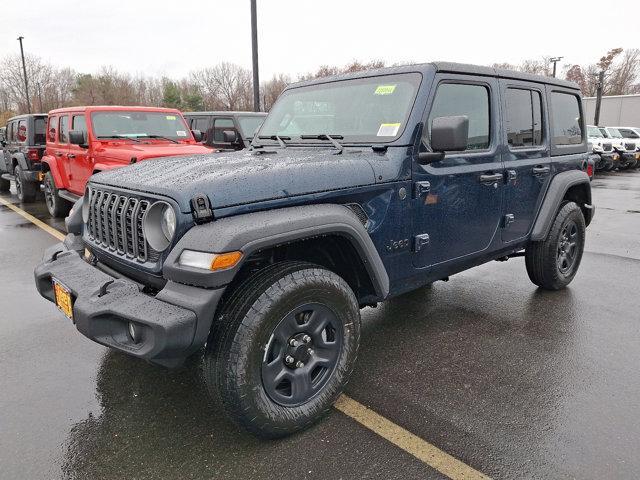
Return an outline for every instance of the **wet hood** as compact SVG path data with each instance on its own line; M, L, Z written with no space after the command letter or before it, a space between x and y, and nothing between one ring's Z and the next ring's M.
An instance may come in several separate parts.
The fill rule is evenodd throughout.
M335 150L324 148L292 148L278 149L270 153L256 154L247 150L234 152L181 157L166 157L96 174L90 179L94 183L167 196L178 202L183 213L190 211L189 200L197 194L207 194L214 208L218 208L306 194L374 184L376 175L368 159L374 155L371 151L334 155Z
M147 143L115 143L103 144L99 151L101 156L125 160L128 164L132 157L135 157L138 161L153 158L168 156L201 154L211 152L211 149L198 144L177 144L161 142L151 142Z

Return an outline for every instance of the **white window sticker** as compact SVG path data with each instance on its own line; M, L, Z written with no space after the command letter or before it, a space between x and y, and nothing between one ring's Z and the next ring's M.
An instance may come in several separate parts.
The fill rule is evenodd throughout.
M167 115L166 118L168 120L176 120L176 116L171 115Z
M176 135L180 137L186 137L187 135L186 131L176 131Z
M376 95L388 95L393 94L394 90L395 92L396 85L378 85L374 93Z
M401 125L401 123L385 123L381 124L377 133L377 136L396 136Z

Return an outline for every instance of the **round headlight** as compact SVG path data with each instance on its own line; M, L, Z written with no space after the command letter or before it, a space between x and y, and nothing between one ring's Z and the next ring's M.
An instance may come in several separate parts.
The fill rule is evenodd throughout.
M145 212L143 220L143 228L146 239L150 246L155 250L159 252L164 251L170 244L176 229L176 216L172 206L162 200L155 203Z
M174 210L170 206L166 206L163 211L162 216L161 225L162 231L168 241L171 241L175 233L176 225L176 218Z

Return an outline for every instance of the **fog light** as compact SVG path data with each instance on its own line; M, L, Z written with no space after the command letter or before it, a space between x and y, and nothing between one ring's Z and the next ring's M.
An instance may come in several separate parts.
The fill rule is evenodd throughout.
M129 322L128 326L128 330L130 338L133 342L135 344L139 343L141 340L141 329L135 323L131 322Z

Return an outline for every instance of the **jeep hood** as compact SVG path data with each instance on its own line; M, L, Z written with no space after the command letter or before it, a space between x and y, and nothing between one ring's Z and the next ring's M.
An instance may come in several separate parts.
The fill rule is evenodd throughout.
M211 149L198 144L187 144L183 143L177 144L161 142L151 142L147 143L112 143L103 145L99 155L106 157L125 161L128 164L133 156L139 161L148 159L168 156L185 155L192 155L210 153Z
M374 170L368 160L374 153L357 152L334 155L335 150L320 148L290 148L259 154L247 150L234 152L181 157L166 157L96 174L91 179L92 183L122 188L130 190L162 195L174 199L180 206L181 211L190 212L189 200L197 194L207 194L214 209L306 194L374 184L375 180Z

